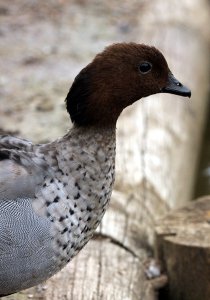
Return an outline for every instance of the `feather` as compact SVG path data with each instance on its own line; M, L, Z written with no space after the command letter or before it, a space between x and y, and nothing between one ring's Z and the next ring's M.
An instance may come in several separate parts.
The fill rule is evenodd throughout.
M27 150L32 150L33 144L24 140L21 140L17 138L6 136L0 137L0 200L14 200L20 197L25 197L30 198L35 196L35 192L39 187L43 181L46 175L49 174L49 167L43 157Z

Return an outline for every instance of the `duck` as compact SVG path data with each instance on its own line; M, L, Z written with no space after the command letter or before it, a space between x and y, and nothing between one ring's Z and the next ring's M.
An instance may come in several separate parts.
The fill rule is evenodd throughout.
M107 47L94 58L92 62L82 69L73 82L65 101L67 110L73 124L71 129L64 136L46 144L36 144L24 139L8 135L0 135L0 296L6 296L39 284L46 280L59 271L84 247L91 238L100 223L109 203L115 178L116 122L123 109L144 97L159 93L169 93L185 97L191 97L191 91L177 80L169 69L167 62L162 53L156 47L135 43L117 43Z

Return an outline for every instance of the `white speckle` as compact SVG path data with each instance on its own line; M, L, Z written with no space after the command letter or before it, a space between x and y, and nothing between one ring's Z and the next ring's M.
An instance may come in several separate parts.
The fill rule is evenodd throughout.
M106 157L104 151L101 149L99 149L97 153L97 157L100 162L104 162Z
M152 279L160 276L161 274L160 266L159 266L157 262L153 259L154 260L151 260L147 266L146 270L145 268L145 273L148 279Z

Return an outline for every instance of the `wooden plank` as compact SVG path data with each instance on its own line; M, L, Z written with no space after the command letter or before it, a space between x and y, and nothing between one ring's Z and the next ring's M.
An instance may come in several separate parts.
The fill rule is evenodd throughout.
M167 295L167 299L174 300L178 299L191 300L196 300L200 299L205 300L210 300L210 197L204 197L196 201L185 207L170 213L165 217L159 220L156 229L156 257L161 260L168 275L169 283L168 287L166 291Z

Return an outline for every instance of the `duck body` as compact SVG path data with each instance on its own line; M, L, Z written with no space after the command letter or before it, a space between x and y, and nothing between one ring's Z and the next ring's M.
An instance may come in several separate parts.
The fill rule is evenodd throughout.
M189 97L191 92L173 77L162 54L156 48L138 44L130 43L128 44L116 44L109 47L95 58L92 63L82 70L76 78L66 98L66 106L73 123L72 129L63 137L51 143L35 145L28 141L10 136L0 136L0 296L5 296L41 283L61 269L79 252L92 236L103 216L110 200L115 174L115 140L117 119L124 108L141 98L160 92L172 93Z
M91 128L84 129L78 128L73 128L66 136L49 144L43 145L32 145L31 143L7 136L1 138L1 155L8 158L12 161L11 170L18 176L13 176L13 185L11 190L11 182L4 182L0 189L1 197L0 208L0 291L2 296L37 284L53 275L70 261L88 241L92 236L94 231L101 220L109 201L114 180L115 156L115 129L103 129L95 131ZM8 164L7 158L1 161ZM16 190L19 189L19 196Z

